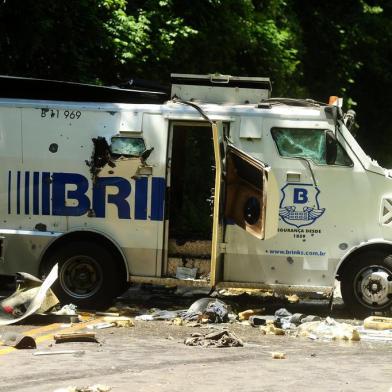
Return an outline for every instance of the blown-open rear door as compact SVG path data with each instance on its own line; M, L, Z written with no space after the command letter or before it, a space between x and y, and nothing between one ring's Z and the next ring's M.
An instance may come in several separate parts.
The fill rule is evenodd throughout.
M211 266L211 285L215 285L221 280L223 263L222 244L224 240L224 232L225 224L232 223L237 225L253 236L261 240L272 238L277 232L278 220L279 193L276 181L269 167L227 142L225 137L222 122L215 122L212 126L216 167L213 222Z

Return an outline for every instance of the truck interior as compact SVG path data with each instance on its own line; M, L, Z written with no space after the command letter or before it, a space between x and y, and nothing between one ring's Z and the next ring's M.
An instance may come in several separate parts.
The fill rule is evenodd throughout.
M211 265L212 212L213 204L211 198L215 180L214 163L214 155L211 126L204 122L196 123L174 122L171 127L171 134L169 146L170 161L168 171L168 177L170 181L170 192L168 206L168 218L166 227L168 246L165 276L179 277L181 267L191 268L194 275L190 277L208 281Z
M166 255L164 265L164 276L181 279L198 279L202 281L219 281L223 273L223 262L216 250L219 243L224 242L224 228L226 224L234 224L240 227L259 240L265 238L266 205L266 185L268 178L264 165L233 146L229 145L221 140L218 145L220 159L214 154L213 131L209 123L173 122L170 129L167 177L169 188L168 208L165 227L166 235ZM215 177L215 159L219 160L223 178L220 188L221 197L220 210L216 218L220 226L213 241L213 217Z

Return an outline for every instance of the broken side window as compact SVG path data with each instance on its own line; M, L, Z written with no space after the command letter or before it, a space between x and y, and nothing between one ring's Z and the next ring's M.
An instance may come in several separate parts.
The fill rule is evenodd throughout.
M119 155L131 157L141 157L146 150L145 142L144 142L143 138L139 137L121 137L115 136L111 138L111 144L110 148L113 155Z
M317 164L326 164L326 137L325 130L313 129L301 129L279 128L273 128L271 132L278 149L281 156L288 157L300 157L313 160Z

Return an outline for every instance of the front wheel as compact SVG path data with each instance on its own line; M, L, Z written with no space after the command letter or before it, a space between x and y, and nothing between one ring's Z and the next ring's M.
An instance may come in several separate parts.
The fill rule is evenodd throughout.
M344 302L351 313L358 317L364 317L378 311L379 312L390 310L392 303L392 255L386 252L378 251L369 251L358 256L347 266L343 274L341 282L341 291Z
M82 308L100 308L111 303L117 293L121 280L118 267L113 257L106 248L96 243L90 242L72 242L55 250L49 257L45 264L44 273L47 274L56 262L59 264L58 278L53 286L53 290L60 300L63 305L71 303L75 304Z

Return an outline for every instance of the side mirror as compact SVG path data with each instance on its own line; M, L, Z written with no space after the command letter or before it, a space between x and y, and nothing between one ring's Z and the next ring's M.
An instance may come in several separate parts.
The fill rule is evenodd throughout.
M326 164L331 165L335 164L337 156L337 149L338 147L336 138L333 132L327 130L326 135Z
M354 125L355 125L355 121L356 115L355 111L350 109L347 112L344 116L344 122L348 130L351 131Z

